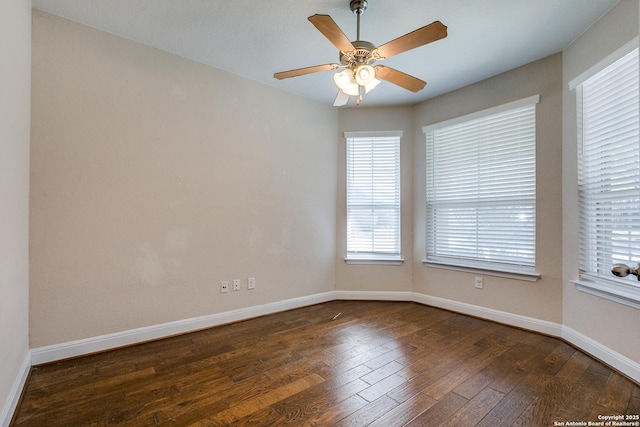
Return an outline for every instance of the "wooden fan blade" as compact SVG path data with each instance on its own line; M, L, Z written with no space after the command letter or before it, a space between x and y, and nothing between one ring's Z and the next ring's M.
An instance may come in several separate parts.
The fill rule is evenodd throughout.
M294 77L300 76L317 72L326 71L338 68L340 65L333 63L331 64L326 64L313 66L297 69L282 72L274 73L274 77L279 80Z
M434 22L380 46L377 49L378 54L384 59L415 48L441 39L447 37L447 27L439 21Z
M346 52L353 51L355 49L351 42L329 15L322 15L316 14L307 18L329 41L341 51Z
M417 78L399 71L392 68L380 65L378 65L374 68L376 73L376 77L389 82L413 92L417 92L423 89L427 83Z

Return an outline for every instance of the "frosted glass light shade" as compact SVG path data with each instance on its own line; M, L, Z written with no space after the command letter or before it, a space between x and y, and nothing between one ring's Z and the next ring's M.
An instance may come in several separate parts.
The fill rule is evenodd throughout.
M353 76L353 72L349 69L346 69L333 75L335 84L345 93L352 96L357 96L359 93L359 87Z
M355 79L358 84L362 86L366 86L372 82L375 78L375 71L373 67L369 65L360 65L356 70L355 75Z
M374 78L369 84L365 85L365 93L368 93L376 87L380 82L380 80Z

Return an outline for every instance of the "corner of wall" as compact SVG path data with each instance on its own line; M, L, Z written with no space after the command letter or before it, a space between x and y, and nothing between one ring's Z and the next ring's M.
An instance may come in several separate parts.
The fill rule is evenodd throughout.
M30 151L31 37L31 1L26 0L0 2L0 39L5 40L0 45L0 133L0 201L3 211L0 227L0 402L0 426L9 425L30 367L28 325L29 295L29 192Z

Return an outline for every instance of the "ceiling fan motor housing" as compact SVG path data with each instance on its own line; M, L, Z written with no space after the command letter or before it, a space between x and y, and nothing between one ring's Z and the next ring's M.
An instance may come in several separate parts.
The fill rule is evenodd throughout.
M370 42L362 40L351 41L355 50L348 52L340 52L340 63L347 66L351 65L370 64L377 59L373 53L376 47Z

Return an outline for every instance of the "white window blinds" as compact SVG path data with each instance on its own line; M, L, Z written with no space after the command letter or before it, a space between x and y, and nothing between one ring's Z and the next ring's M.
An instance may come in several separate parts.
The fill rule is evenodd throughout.
M427 260L447 262L451 264L474 265L499 270L501 265L534 269L535 262L536 188L535 149L535 104L539 101L537 96L489 110L442 124L423 128L426 134L427 222Z
M400 144L401 132L390 132L371 134L351 132L345 133L347 153L346 157L347 211L347 259L400 259Z
M609 271L614 263L625 263L633 267L640 261L640 183L639 82L638 49L636 48L577 86L578 117L580 235L580 267L583 276L600 278L610 281L616 280ZM637 278L630 276L623 280L637 285Z

